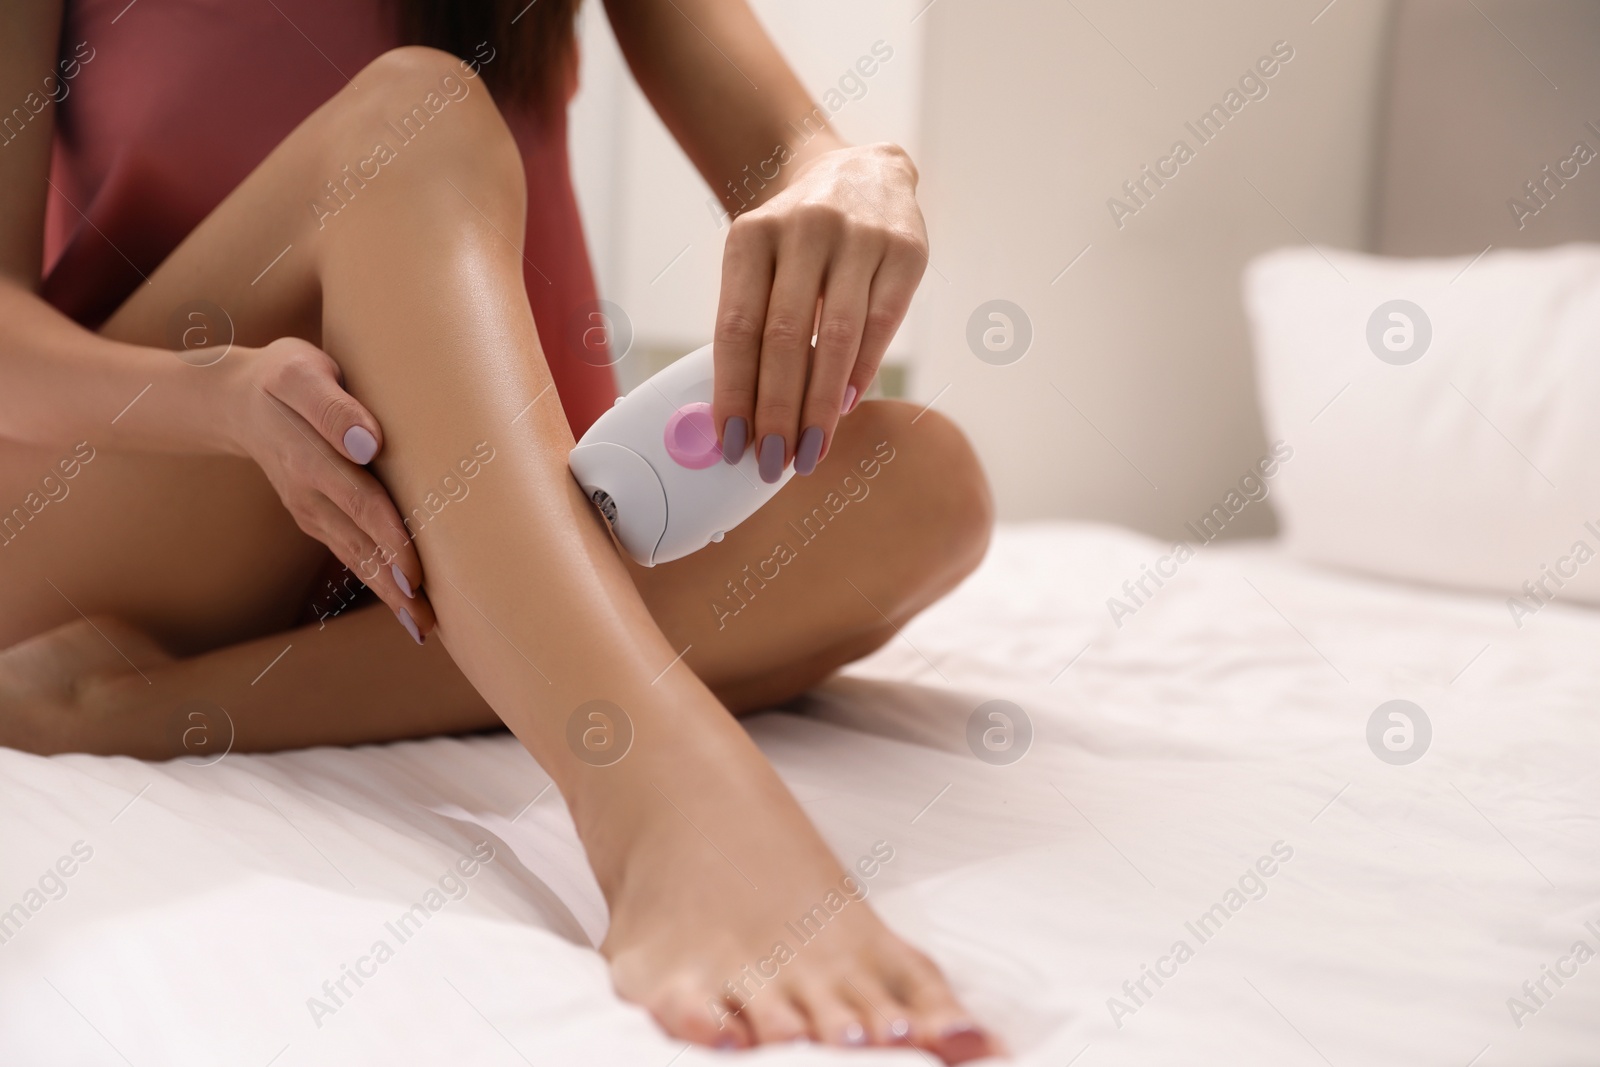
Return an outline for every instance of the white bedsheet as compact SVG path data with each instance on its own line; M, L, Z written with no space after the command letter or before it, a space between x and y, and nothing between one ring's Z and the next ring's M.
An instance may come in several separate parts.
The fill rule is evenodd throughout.
M822 688L798 710L751 719L751 731L846 862L885 839L896 852L870 889L885 919L939 960L968 1002L1031 1064L1575 1065L1600 1063L1600 961L1569 958L1577 940L1600 951L1600 613L1551 605L1517 630L1502 602L1318 572L1280 559L1269 546L1207 547L1119 629L1104 601L1166 548L1105 526L1053 524L1003 528L983 569L886 649ZM213 767L77 756L43 759L0 749L0 910L31 899L41 904L0 949L0 1065L584 1064L689 1067L728 1059L663 1037L643 1012L617 1000L590 941L602 932L605 913L558 796L544 775L509 736L224 759ZM979 703L996 698L1025 707L1036 737L1020 763L991 767L966 750L966 718ZM1364 740L1369 713L1396 696L1424 707L1435 729L1430 750L1409 767L1380 762ZM404 944L387 928L482 840L496 851ZM1203 943L1188 927L1280 841L1293 855ZM395 950L335 1011L314 1018L307 1001L382 938ZM797 1046L746 1054L762 1063L926 1063L916 1052L845 1053ZM1123 989L1183 940L1193 951L1168 979L1134 999ZM80 841L62 897L25 895ZM1578 972L1531 1001L1521 987L1563 960ZM1513 1021L1508 997L1530 1008Z

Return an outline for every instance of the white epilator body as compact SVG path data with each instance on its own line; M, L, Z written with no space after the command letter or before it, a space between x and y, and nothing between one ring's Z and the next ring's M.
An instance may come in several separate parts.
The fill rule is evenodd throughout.
M588 429L569 456L569 467L587 495L601 508L623 548L640 564L650 566L682 558L720 539L774 496L794 473L790 464L775 483L764 483L759 475L755 448L747 448L737 465L723 461L710 411L713 386L712 346L706 345L673 363L620 399Z

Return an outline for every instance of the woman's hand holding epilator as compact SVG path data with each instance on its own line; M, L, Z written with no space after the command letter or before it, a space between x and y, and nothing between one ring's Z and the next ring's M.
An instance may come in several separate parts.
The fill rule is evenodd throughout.
M917 171L902 149L886 144L831 150L806 163L781 192L733 221L726 243L715 337L715 387L713 415L726 461L737 462L747 446L755 448L762 479L775 482L791 458L798 474L810 474L830 443L840 414L848 412L869 386L907 310L927 262L926 230L915 196Z
M375 417L343 388L340 370L332 357L303 339L283 338L259 349L233 348L224 364L226 397L222 410L235 451L257 462L302 531L323 543L394 611L403 626L419 644L437 622L422 588L423 574L416 549L387 490L366 467L382 448L382 431Z

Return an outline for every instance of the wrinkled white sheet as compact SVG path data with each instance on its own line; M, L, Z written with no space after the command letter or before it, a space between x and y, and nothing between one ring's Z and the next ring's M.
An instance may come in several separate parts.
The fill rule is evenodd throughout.
M1552 605L1517 630L1503 602L1310 570L1261 545L1206 547L1118 629L1104 602L1167 548L1128 532L1076 523L1003 527L981 572L887 647L792 710L753 718L749 727L841 857L850 862L882 838L896 850L870 890L885 919L940 960L971 1006L1031 1064L1578 1065L1600 1062L1600 961L1571 957L1575 941L1600 951L1600 613ZM21 902L60 859L93 850L0 948L0 1065L585 1064L689 1067L728 1059L672 1040L611 993L603 961L587 945L603 931L604 909L559 799L545 775L505 736L225 759L211 767L77 756L43 759L0 749L0 909ZM966 720L977 704L1002 698L1024 707L1035 730L1031 751L1008 767L982 763L966 749ZM1380 762L1364 738L1372 709L1392 697L1415 701L1434 725L1430 750L1408 767ZM404 944L387 928L482 840L496 851ZM1203 942L1188 928L1278 844L1293 853ZM315 1020L307 1002L381 938L398 947L335 1012ZM843 1053L797 1046L746 1055L762 1063L926 1063L916 1052ZM1172 975L1133 999L1122 986L1158 964ZM1161 962L1182 939L1193 955ZM1577 972L1557 985L1541 967Z

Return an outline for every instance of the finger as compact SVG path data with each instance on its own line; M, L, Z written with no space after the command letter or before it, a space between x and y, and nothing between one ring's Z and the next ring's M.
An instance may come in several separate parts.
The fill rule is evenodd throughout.
M309 345L303 356L285 360L268 386L268 393L296 412L325 440L350 461L363 466L372 461L382 447L382 431L375 417L340 385L337 366L330 357Z
M798 436L800 410L808 378L811 341L826 262L826 241L801 235L781 248L763 329L753 428L761 479L776 483L790 459Z
M879 264L878 257L859 247L838 257L828 275L800 424L802 428L796 446L795 471L802 476L811 474L831 443L862 339L873 276Z
M389 553L381 546L375 544L330 501L331 516L325 519L325 543L333 542L343 546L334 552L393 612L400 624L417 644L422 644L438 623L426 596L405 598L395 584L388 569L381 562Z
M341 502L350 518L380 550L372 568L385 573L398 592L408 600L420 599L425 577L415 544L385 487L368 471L361 469L337 470L343 477L348 495ZM372 582L364 573L362 581Z
M767 225L762 219L746 217L734 222L725 246L713 349L714 368L713 419L719 433L725 461L736 464L742 456L747 443L755 402L761 337L773 279L775 247Z
M910 245L891 246L872 281L862 339L846 393L845 411L851 410L873 381L890 343L906 315L926 264Z
M399 615L404 609L406 619L416 622L424 636L434 628L433 611L419 591L424 583L419 555L386 490L371 472L317 449L305 420L285 402L269 396L294 434L305 447L296 465L302 477L361 533L373 550L363 552L356 561L340 558ZM307 452L316 454L314 458L304 458ZM338 546L329 543L337 554Z
M366 569L362 564L374 554L374 548L335 503L316 490L309 490L286 501L301 531L327 547L344 566L347 572L359 575ZM409 631L416 630L414 619L408 612L401 624ZM420 643L422 636L418 630L412 637Z
M408 631L415 629L419 641L434 629L437 621L427 597L420 590L420 578L414 580L407 572L420 576L420 562L383 487L366 471L354 468L325 474L312 482L332 514L320 514L321 538L339 558L401 618Z

